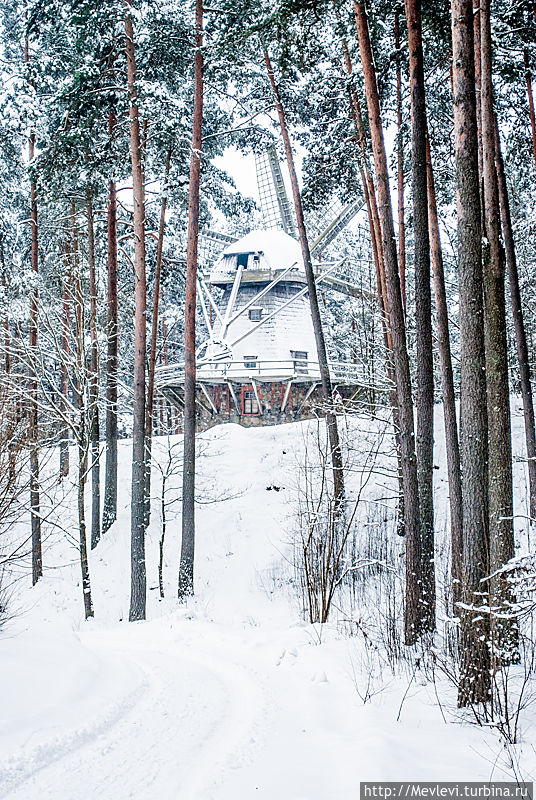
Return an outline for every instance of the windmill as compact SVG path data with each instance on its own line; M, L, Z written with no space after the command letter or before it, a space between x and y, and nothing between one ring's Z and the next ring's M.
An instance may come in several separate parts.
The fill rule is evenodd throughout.
M292 207L289 201L276 148L272 146L256 156L257 181L265 228L251 232L239 239L216 232L204 232L205 247L218 253L209 272L200 271L198 279L198 302L209 334L196 353L196 373L199 426L203 428L224 421L235 421L245 425L268 424L311 416L320 399L320 375L305 275ZM317 220L311 220L309 228L314 234L311 248L316 282L331 290L353 297L362 295L356 279L356 266L345 260L324 262L320 256L364 206L360 199L343 206L338 200ZM361 390L355 363L329 362L332 381L342 402L353 399ZM156 378L157 391L176 405L182 407L184 363L158 368Z

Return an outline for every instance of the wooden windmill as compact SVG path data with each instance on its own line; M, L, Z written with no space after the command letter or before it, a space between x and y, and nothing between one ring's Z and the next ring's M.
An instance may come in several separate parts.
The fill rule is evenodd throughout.
M244 425L268 424L312 416L320 397L320 376L302 256L296 233L293 211L288 199L278 156L274 145L256 158L258 186L265 227L236 240L223 234L208 233L213 242L224 247L208 275L199 275L197 297L209 335L197 351L197 396L200 428L224 421L234 421ZM327 214L328 224L321 224L311 247L317 281L333 291L359 297L361 290L354 279L352 267L346 260L323 262L318 257L364 206L361 200L332 207ZM184 364L178 363L157 370L157 390L173 403L182 406ZM332 381L342 401L352 399L360 390L356 365L344 362L330 362Z

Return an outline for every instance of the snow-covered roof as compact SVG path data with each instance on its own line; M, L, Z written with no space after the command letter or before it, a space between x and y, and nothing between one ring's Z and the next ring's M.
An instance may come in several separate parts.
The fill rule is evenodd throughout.
M265 229L263 230L254 230L230 245L223 252L222 257L248 253L262 253L267 264L270 269L284 269L295 264L297 269L303 269L303 262L299 242L280 229Z

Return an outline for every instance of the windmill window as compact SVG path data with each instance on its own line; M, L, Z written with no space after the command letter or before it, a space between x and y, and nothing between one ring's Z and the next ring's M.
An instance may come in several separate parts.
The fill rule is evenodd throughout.
M294 364L294 372L297 374L308 374L308 352L304 351L297 351L291 350L291 356L293 360Z
M244 356L244 367L249 370L255 370L257 367L257 356Z
M244 390L242 394L242 409L244 415L259 415L259 409L258 405L254 391Z
M249 254L247 253L243 253L245 254L239 254L237 257L237 267L243 267L241 268L247 269L248 265Z
M262 309L260 308L250 308L248 314L250 322L251 321L257 322L261 321L262 317Z

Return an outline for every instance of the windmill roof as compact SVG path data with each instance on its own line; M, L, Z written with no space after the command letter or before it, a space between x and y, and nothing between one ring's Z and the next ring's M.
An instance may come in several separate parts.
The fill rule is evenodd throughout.
M297 269L303 269L303 261L299 242L283 231L276 229L253 230L227 247L221 255L235 255L243 253L262 253L270 269L283 269L296 264Z

